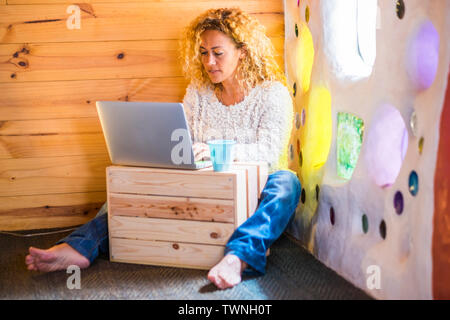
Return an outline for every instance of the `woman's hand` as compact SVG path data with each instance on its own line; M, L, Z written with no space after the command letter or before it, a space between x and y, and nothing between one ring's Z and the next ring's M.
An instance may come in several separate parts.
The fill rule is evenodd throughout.
M194 155L194 159L195 161L210 160L210 152L209 147L207 144L198 142L196 143L194 143L193 148Z

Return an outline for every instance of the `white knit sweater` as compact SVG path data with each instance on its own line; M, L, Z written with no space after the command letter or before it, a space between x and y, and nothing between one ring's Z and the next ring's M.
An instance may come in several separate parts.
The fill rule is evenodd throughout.
M266 81L252 89L242 101L230 106L225 106L220 102L211 88L206 88L199 91L189 84L183 102L190 129L191 136L194 142L201 142L205 143L209 140L218 139L231 139L236 141L235 150L235 161L268 161L270 172L288 168L287 152L293 119L293 109L292 100L286 87L281 82L270 82Z

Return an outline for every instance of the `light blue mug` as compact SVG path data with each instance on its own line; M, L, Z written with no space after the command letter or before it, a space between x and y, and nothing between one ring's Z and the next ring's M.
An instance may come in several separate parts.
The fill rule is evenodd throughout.
M210 156L214 171L222 172L223 171L228 171L231 167L234 160L234 145L237 143L233 140L212 140L207 142L210 150Z

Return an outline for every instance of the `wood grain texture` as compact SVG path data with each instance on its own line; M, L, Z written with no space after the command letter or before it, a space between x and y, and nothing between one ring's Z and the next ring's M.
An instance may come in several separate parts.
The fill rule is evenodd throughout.
M204 221L234 223L234 204L232 200L209 199L180 197L150 196L129 194L110 193L109 197L110 215L159 218Z
M107 150L105 141L102 133L92 133L87 134L51 134L35 135L13 136L0 136L0 159L23 158L58 157L81 155L107 155Z
M268 168L268 164L267 162L259 161L249 161L245 162L240 162L240 164L245 165L257 166L257 175L258 182L257 184L258 188L257 195L258 193L258 198L260 197L261 193L265 186L267 182L269 169Z
M178 40L148 40L146 41L125 41L87 42L82 45L76 42L50 43L4 44L0 46L0 61L5 62L0 64L0 82L11 82L76 80L115 79L123 78L182 77L181 65L178 60L179 54ZM284 38L271 38L276 51L281 54L277 57L279 65L283 65L283 52Z
M59 42L134 40L180 39L182 28L200 13L212 7L239 7L259 20L266 28L268 36L284 37L284 29L283 6L281 1L275 0L268 0L262 5L260 1L246 1L200 2L196 1L174 2L144 2L79 4L80 8L80 29L68 29L67 20L73 14L65 12L68 8L68 4L31 5L5 6L0 13L0 40L4 43Z
M119 238L145 240L166 241L205 244L225 245L234 230L234 224L226 223L211 222L183 220L161 219L155 218L127 217L119 216L114 215L109 217L109 228L112 238Z
M95 202L93 203L85 202L81 204L75 204L68 200L66 205L56 205L52 200L56 198L66 199L74 197L74 194L57 195L57 197L51 195L51 198L46 203L52 204L50 206L36 207L17 209L13 211L0 211L0 226L1 230L13 231L16 230L31 230L51 228L71 227L81 225L94 218L103 202ZM49 195L29 196L34 200L38 201L44 197L50 197ZM4 197L0 201L7 201L14 197Z
M248 217L247 205L248 197L247 192L246 173L245 169L234 168L233 171L237 173L235 176L234 190L235 212L235 221L236 227L240 226Z
M0 199L2 206L0 209L0 214L5 215L15 211L19 216L21 211L25 214L28 209L44 209L50 212L49 215L53 215L51 212L54 208L61 207L77 206L89 203L91 204L96 203L104 203L106 200L106 190L102 191L84 192L79 193L74 192L63 194L53 194L25 195L13 196L1 196Z
M34 195L53 194L56 199L46 204L58 203L58 194L85 192L97 192L106 190L106 178L105 169L110 163L108 156L104 154L98 155L89 155L81 156L19 159L4 159L0 160L0 198L5 197Z
M110 238L110 260L114 262L119 262L180 267L208 270L220 261L224 253L224 246L173 242L136 240L126 239Z
M214 174L211 169L205 171L181 170L175 170L152 168L144 168L111 166L107 168L108 193L127 193L185 197L194 197L224 199L234 199L234 179L236 175L232 173ZM240 175L245 174L243 171Z
M11 136L26 136L41 135L64 134L102 133L102 129L98 117L94 117L90 118L57 119L33 120L10 120L2 121L0 125L0 137Z
M152 78L108 80L95 80L36 82L8 83L0 83L0 121L6 120L57 119L91 117L97 117L97 112L95 106L95 101L144 101L167 102L181 102L184 96L187 81L183 78Z
M192 268L204 267L208 268L220 261L223 251L218 257L216 250L202 252L212 247L203 247L203 245L225 245L236 228L248 218L250 206L256 206L258 185L256 165L242 165L235 163L231 170L224 172L216 172L209 168L198 170L185 170L112 166L107 168L107 176L108 222L110 245L111 259L122 262L180 266ZM227 219L233 218L231 223L216 222L221 217L216 213L222 204L232 208L228 210ZM151 246L156 245L155 253L149 253L148 257L143 258L142 239ZM198 245L194 249L200 251L189 259L183 252L192 244ZM228 196L230 200L219 200L225 187ZM204 221L206 217L214 217L214 222ZM201 254L203 260L197 263L197 254ZM172 243L172 251L168 245L161 242ZM117 240L129 241L124 245ZM194 210L186 210L190 205ZM155 214L164 218L154 218ZM180 211L183 219L178 218ZM249 197L253 197L250 202L248 206Z
M123 41L101 42L86 42L81 45L77 42L51 43L12 44L0 45L0 61L5 61L0 66L0 82L43 81L105 79L163 77L182 77L181 67L178 61L178 44L176 40L156 40L154 41Z
M71 4L74 2L70 0L0 0L1 1L8 1L8 4ZM187 0L133 0L133 2L142 3L159 2L157 3L176 2L183 2ZM86 0L82 3L90 3L88 4L97 3L112 3L123 2L123 0ZM222 2L215 0L196 0L196 2Z
M258 206L258 166L249 164L236 163L234 167L243 168L246 170L246 181L247 203L247 218L249 218L256 210Z

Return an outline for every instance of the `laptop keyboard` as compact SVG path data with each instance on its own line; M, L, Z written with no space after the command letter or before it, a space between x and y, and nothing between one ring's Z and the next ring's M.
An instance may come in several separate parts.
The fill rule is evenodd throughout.
M208 167L212 165L212 162L208 160L202 160L200 161L195 161L195 164L197 168L204 168Z

